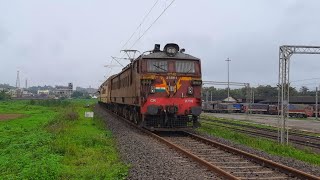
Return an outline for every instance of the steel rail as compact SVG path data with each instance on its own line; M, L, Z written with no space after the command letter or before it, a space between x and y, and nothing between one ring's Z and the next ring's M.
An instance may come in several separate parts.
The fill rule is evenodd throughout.
M284 173L291 174L304 179L316 180L320 180L320 178L295 169L275 162L265 159L249 153L245 152L223 144L202 137L185 131L182 132L193 138L211 145L217 146L222 149L228 152L235 153L248 158L255 162L268 167L275 168L284 172ZM143 128L128 120L123 117L116 114L106 109L111 115L118 118L122 120L128 124L138 129L144 133L156 139L170 147L180 152L206 167L208 169L228 179L235 180L241 179L211 163L197 156L164 138L163 138L148 130Z
M125 118L114 113L109 110L107 110L111 115L118 118L122 120L128 124L138 129L144 133L156 139L170 147L182 153L188 157L192 158L192 159L200 164L205 166L208 169L228 179L233 180L238 180L240 179L235 176L226 171L225 171L218 167L204 160L188 151L173 143L172 143L164 138L163 138L148 130L138 126L138 125L126 119Z
M300 178L305 179L316 180L320 180L320 178L315 176L296 169L275 162L258 156L229 146L214 141L188 132L184 132L186 133L190 136L200 141L213 145L231 153L234 153L245 157L261 165L266 166L271 168L275 168L287 174L293 175Z

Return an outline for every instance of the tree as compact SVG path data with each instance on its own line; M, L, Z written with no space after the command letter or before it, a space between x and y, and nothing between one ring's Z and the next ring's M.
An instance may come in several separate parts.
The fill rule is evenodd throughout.
M10 97L8 94L7 95L5 91L0 91L0 101L2 100L6 100L11 98Z
M278 91L277 87L273 87L269 85L264 86L262 85L261 85L256 88L255 89L255 96L258 97L263 97L267 98L274 97L278 95Z
M309 90L306 86L302 86L300 89L301 96L302 95L307 95L307 94Z
M80 98L84 96L84 93L80 91L74 91L72 95L70 96L73 98Z

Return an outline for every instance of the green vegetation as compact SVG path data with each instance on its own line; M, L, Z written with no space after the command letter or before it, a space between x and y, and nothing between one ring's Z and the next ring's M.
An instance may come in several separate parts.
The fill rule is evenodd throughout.
M26 104L33 105L49 107L66 107L71 104L71 102L67 100L53 99L50 99L46 100L31 100Z
M205 123L197 130L200 132L209 134L214 136L219 137L230 140L236 143L242 144L253 148L256 149L264 151L271 154L276 155L287 157L289 157L317 165L320 165L320 154L317 154L308 150L303 150L297 149L292 146L285 146L278 143L274 141L263 138L259 138L253 137L240 133L228 130L225 128L217 126L214 126L214 124L205 124Z
M3 90L1 91L0 92L0 101L6 100L10 99L10 95L9 95Z
M80 99L78 98L85 99L90 99L91 98L89 94L86 92L78 91L74 91L71 96L73 98L75 98Z
M105 130L105 125L99 117L91 118L84 118L84 111L91 111L91 107L85 108L85 104L93 104L94 100L83 100L61 101L6 101L0 102L0 114L11 113L25 114L25 116L17 119L5 121L0 121L0 179L102 179L123 179L127 176L128 166L122 163L119 158L114 140L110 131Z
M261 98L268 98L268 99L272 98L276 98L278 95L278 87L274 86L266 85L260 85L257 87L252 87L252 89L254 93L256 98L258 97ZM211 95L214 99L217 98L223 99L228 96L228 92L227 88L221 89L212 86L210 87L203 87L202 90L202 94L205 95L208 93L209 97L207 98L211 99ZM290 96L315 96L317 92L308 89L306 86L302 86L298 91L295 87L290 87ZM241 88L235 89L230 89L230 96L235 97L242 98L246 97L247 91L245 87Z

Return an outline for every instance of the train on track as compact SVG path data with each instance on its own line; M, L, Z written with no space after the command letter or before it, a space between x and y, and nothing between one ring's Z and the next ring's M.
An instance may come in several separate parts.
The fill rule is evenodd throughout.
M196 127L198 124L198 117L202 111L201 102L201 90L202 86L201 71L201 63L200 59L185 53L185 49L180 49L177 44L170 43L165 45L163 50L160 49L160 45L156 44L153 50L143 53L124 68L117 74L110 76L99 88L99 103L104 105L109 110L139 125L152 130L175 130Z
M249 103L210 103L204 102L203 104L202 102L203 110L204 112L223 113L247 113L249 112L255 114L262 114L277 115L279 112L278 107L277 105L273 105L257 103L247 104ZM290 104L288 108L289 108L288 112L290 117L305 118L315 116L316 110L315 112L315 107L311 105L301 104ZM319 117L320 115L320 111L318 111Z

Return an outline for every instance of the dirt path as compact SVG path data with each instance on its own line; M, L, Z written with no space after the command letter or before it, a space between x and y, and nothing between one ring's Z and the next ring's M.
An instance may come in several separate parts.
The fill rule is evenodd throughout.
M24 115L20 114L0 114L0 121L4 121L18 118Z

